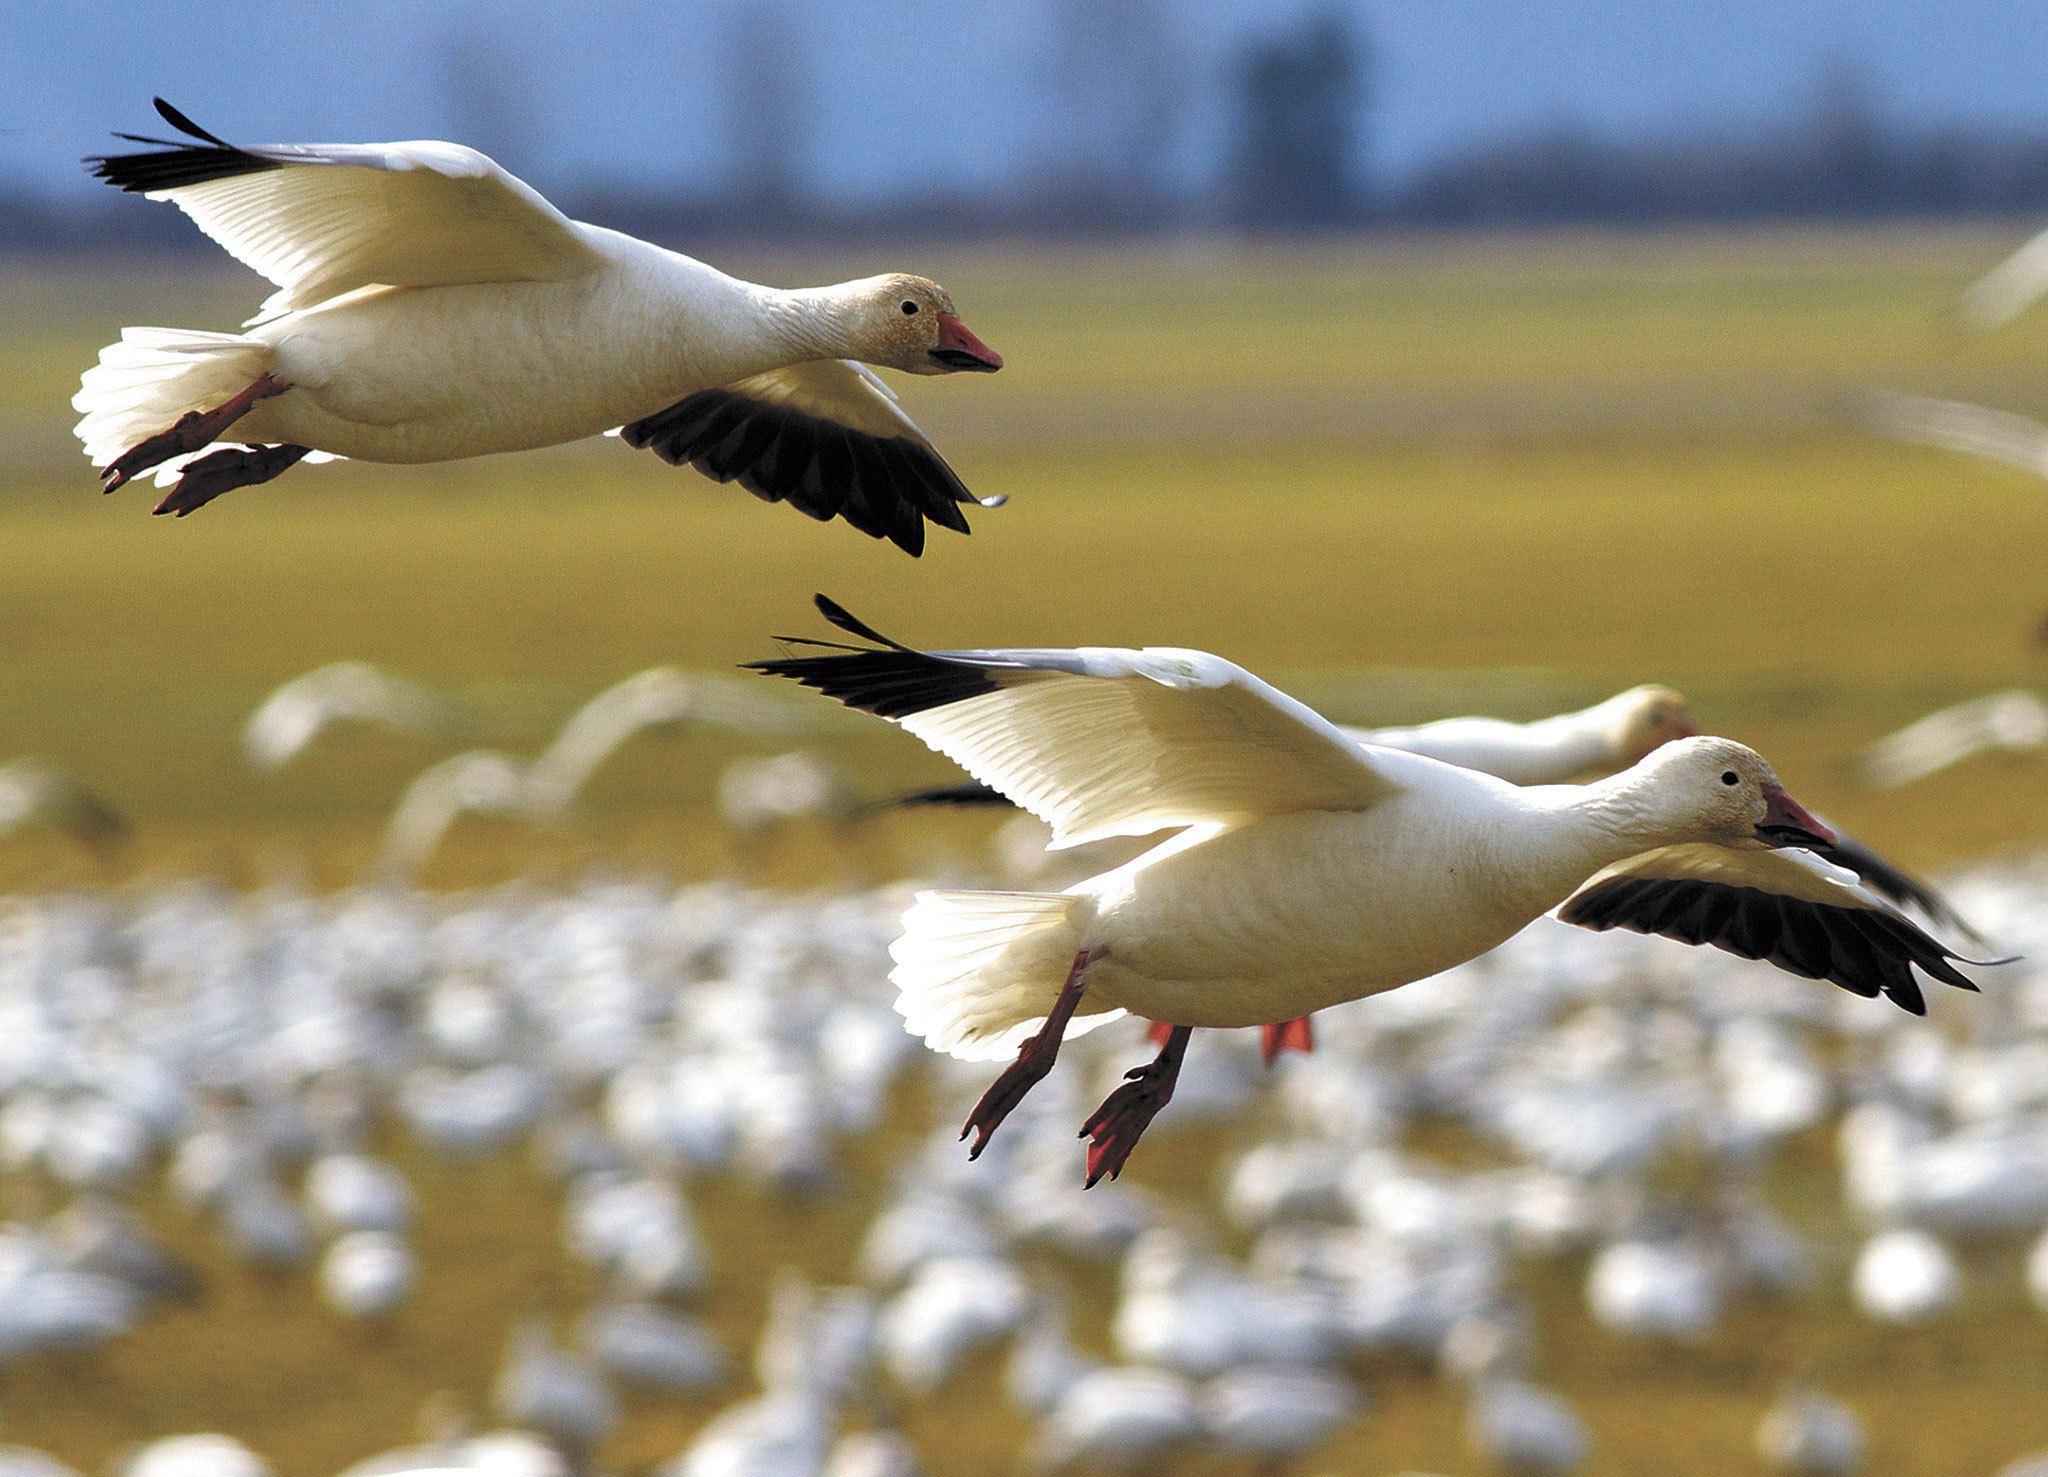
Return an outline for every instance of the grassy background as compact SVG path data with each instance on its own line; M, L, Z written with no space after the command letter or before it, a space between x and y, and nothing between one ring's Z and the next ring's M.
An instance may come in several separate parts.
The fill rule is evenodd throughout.
M2025 475L1871 441L1844 423L1848 393L1872 383L2048 407L2048 313L1980 342L1953 334L1942 309L2011 237L1990 231L1420 241L1251 250L893 253L827 265L735 252L721 264L786 283L902 266L933 271L1012 366L999 377L907 383L906 401L977 490L1014 496L919 561L607 443L435 468L309 467L178 521L149 518L147 487L102 500L67 431L76 373L123 322L228 326L261 295L253 279L204 266L8 264L0 312L0 755L44 753L104 790L137 821L129 855L95 865L53 838L19 837L0 852L0 888L130 882L205 870L245 884L284 874L339 884L361 869L391 798L440 749L381 736L335 738L274 779L239 766L236 729L270 686L321 661L364 656L445 687L480 714L480 741L529 752L601 685L655 662L711 669L772 653L772 633L814 630L807 593L826 589L892 634L927 644L1167 642L1223 650L1346 720L1389 721L1477 709L1532 716L1654 678L1689 691L1708 727L1756 742L1806 801L1910 862L1929 866L2036 844L2048 833L2048 759L1980 762L1895 797L1856 790L1844 762L1860 745L1932 705L2048 676L2034 633L2048 607L2048 497ZM218 1273L203 1304L159 1317L101 1360L9 1371L0 1434L88 1463L143 1435L218 1424L294 1473L317 1473L401 1438L420 1399L441 1386L481 1398L522 1289L566 1313L584 1290L560 1259L554 1199L516 1162L457 1168L407 1158L426 1197L421 1301L376 1341L323 1317L303 1282L272 1286L230 1272L171 1214L161 1223ZM1569 1268L1541 1283L1545 1373L1588 1412L1601 1473L1741 1469L1767 1391L1803 1357L1852 1396L1877 1429L1879 1471L1980 1471L2048 1439L2048 1331L2019 1301L2016 1251L1990 1247L1967 1319L1928 1333L1875 1335L1828 1294L1790 1313L1745 1312L1703 1350L1648 1356L1589 1327ZM699 735L637 745L601 776L576 824L557 836L479 825L460 831L429 879L452 885L595 863L703 876L734 861L704 811L719 765L746 743ZM868 1148L845 1198L805 1217L715 1184L695 1196L720 1255L713 1321L750 1340L775 1259L838 1276L899 1134ZM1372 1416L1328 1464L1343 1471L1464 1470L1455 1402L1414 1372L1384 1371ZM978 834L974 818L892 818L853 838L795 837L755 864L780 880L884 873ZM975 1381L916 1423L938 1472L990 1471L1018 1434ZM902 735L840 724L816 738L878 792L947 771ZM1187 1133L1148 1145L1138 1177L1201 1195L1224 1144ZM631 1472L669 1456L705 1411L641 1408L609 1458ZM1776 1188L1844 1256L1824 1147L1808 1145Z

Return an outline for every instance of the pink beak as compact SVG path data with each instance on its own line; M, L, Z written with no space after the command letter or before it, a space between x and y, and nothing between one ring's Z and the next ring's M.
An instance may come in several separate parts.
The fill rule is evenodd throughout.
M1674 720L1674 736L1679 739L1702 736L1703 731L1688 718L1681 717Z
M1758 837L1774 848L1799 847L1833 847L1838 843L1835 834L1776 785L1766 784L1763 788L1767 814L1757 828Z
M968 329L957 315L942 311L937 314L938 331L937 344L930 352L931 357L948 369L993 372L1003 367L1003 358L982 342Z

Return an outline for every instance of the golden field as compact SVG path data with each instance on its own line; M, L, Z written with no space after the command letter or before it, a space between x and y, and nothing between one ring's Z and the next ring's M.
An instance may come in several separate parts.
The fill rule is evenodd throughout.
M1010 366L998 377L904 383L905 401L977 491L1012 495L964 540L938 532L922 561L608 443L441 467L309 466L180 520L151 519L147 486L102 499L67 433L76 374L124 322L226 327L255 306L256 281L205 265L8 262L0 317L0 756L44 754L106 793L136 824L128 852L100 862L40 835L5 842L0 889L127 887L186 874L341 885L360 873L397 791L444 748L371 735L332 739L276 778L245 770L235 747L240 721L283 678L345 656L381 661L448 691L479 716L479 743L532 752L579 702L619 676L662 662L713 671L774 653L774 635L818 633L808 594L822 589L892 635L933 646L1175 643L1223 651L1347 722L1394 721L1480 710L1532 717L1652 679L1686 690L1707 726L1762 748L1801 799L1909 863L1930 868L2035 848L2048 836L2048 758L1979 761L1896 796L1860 790L1848 767L1859 746L1931 707L2009 685L2048 686L2048 489L2023 474L1872 440L1848 413L1856 390L1878 384L2048 411L2048 312L1980 341L1950 329L1943 308L2011 239L1987 230L1380 241L1303 246L884 252L836 263L733 252L720 265L784 283L900 266L937 275ZM481 1405L522 1286L532 1305L567 1313L583 1288L561 1254L555 1193L520 1161L449 1167L393 1142L423 1196L421 1299L376 1339L324 1316L304 1278L274 1285L240 1272L166 1206L157 1223L210 1274L202 1302L155 1316L104 1357L10 1369L0 1383L0 1435L88 1465L149 1434L221 1427L306 1477L403 1440L424 1394L445 1387ZM1599 1474L1753 1470L1750 1433L1772 1387L1807 1361L1856 1393L1882 1472L1980 1472L2048 1440L2048 1320L2025 1309L2012 1247L1981 1247L1968 1316L1936 1330L1874 1334L1833 1287L1794 1312L1744 1311L1699 1350L1646 1354L1592 1327L1565 1272L1538 1280L1546 1376L1587 1414ZM701 878L736 863L706 806L723 761L765 743L706 734L638 744L605 772L575 825L547 835L482 824L458 833L427 879L450 887L593 867ZM842 1277L899 1135L863 1149L847 1194L806 1213L718 1183L692 1191L719 1262L710 1320L744 1347L778 1262ZM1313 1471L1467 1470L1456 1403L1418 1370L1374 1379L1366 1421ZM787 839L745 865L778 883L882 877L988 829L979 817L896 817ZM986 1379L909 1418L935 1473L1001 1471L1020 1433ZM948 772L909 739L823 711L811 737L877 795ZM1150 1141L1132 1176L1158 1189L1206 1195L1226 1143L1206 1132ZM670 1457L712 1407L642 1405L605 1462L638 1473ZM1851 1244L1804 1189L1831 1153L1816 1141L1781 1165L1772 1193L1832 1251Z

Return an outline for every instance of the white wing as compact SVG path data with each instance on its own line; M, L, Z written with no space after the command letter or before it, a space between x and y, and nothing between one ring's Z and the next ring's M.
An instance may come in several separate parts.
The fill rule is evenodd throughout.
M629 445L651 449L671 465L688 465L720 482L736 481L766 501L785 501L816 519L842 518L873 537L887 538L914 556L923 549L926 519L965 534L970 528L958 505L998 506L1004 497L978 499L972 494L926 435L902 409L893 391L868 367L846 359L805 362L690 395L676 404L625 426L619 433Z
M1054 848L1205 823L1229 824L1295 810L1361 810L1400 790L1367 751L1311 710L1224 659L1198 651L1160 648L919 652L890 642L821 596L817 604L835 625L883 645L755 664L755 669L796 679L854 707L892 719L1052 826Z
M2048 291L2048 230L2031 238L2004 261L1965 291L1957 309L1967 325L1978 330L1990 330L2012 319Z
M1621 928L1719 948L1808 978L1828 980L1866 998L1882 993L1913 1014L1926 1008L1912 966L1945 983L1969 990L1977 988L1949 962L1961 958L1861 885L1855 874L1801 850L1730 849L1702 843L1661 848L1627 859L1596 874L1559 908L1560 919L1593 930Z
M1880 392L1868 397L1866 418L1873 429L1894 440L1937 448L2005 463L2048 479L2048 426L2019 414L1963 402Z
M435 140L371 144L234 146L206 133L159 99L158 112L200 144L123 136L165 146L157 151L93 159L96 174L123 190L174 203L229 253L279 286L254 321L306 307L370 284L415 287L471 282L565 279L592 269L603 259L575 225L531 188L474 149Z

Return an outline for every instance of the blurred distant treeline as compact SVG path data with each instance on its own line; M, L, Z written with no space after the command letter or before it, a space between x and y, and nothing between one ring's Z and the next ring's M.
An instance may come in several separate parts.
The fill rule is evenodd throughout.
M1380 67L1368 25L1348 8L1308 13L1237 41L1216 66L1192 65L1172 0L1051 0L1041 86L1049 133L1060 141L1050 154L1020 161L998 184L950 194L899 193L852 201L816 190L811 165L819 130L801 38L787 11L764 2L723 36L732 158L719 186L680 192L641 186L573 189L536 177L570 213L661 239L899 235L911 206L919 235L1087 236L1231 229L1245 233L1575 223L1637 224L1866 219L2048 213L2048 132L1900 124L1862 73L1844 62L1822 64L1803 98L1726 125L1613 138L1568 120L1470 146L1395 179L1374 168L1374 102ZM155 212L124 211L109 197L66 209L8 195L0 181L0 247L53 248L87 243L198 248L197 238ZM453 47L445 58L445 87L460 139L480 143L516 170L533 122L518 110L519 76L499 55Z

